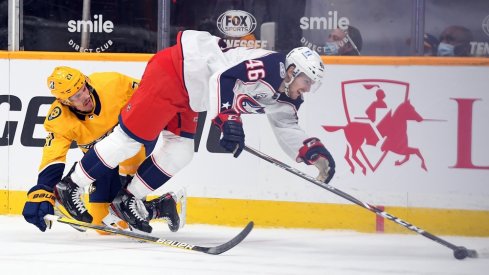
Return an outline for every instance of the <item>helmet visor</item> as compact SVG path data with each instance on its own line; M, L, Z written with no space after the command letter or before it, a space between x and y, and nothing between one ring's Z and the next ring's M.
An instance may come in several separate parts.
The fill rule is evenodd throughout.
M297 81L297 85L307 92L316 92L319 88L321 84L321 80L319 79L315 81L313 80L303 72L301 72L295 77L295 81Z

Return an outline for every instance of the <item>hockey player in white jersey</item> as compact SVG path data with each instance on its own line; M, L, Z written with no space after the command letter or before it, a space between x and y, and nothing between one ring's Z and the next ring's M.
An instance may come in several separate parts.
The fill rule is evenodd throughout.
M318 179L328 183L335 173L335 163L330 153L317 138L308 136L299 126L297 112L303 101L303 95L319 86L325 70L319 54L304 47L294 49L286 55L261 49L236 48L222 49L220 39L206 32L185 31L179 33L176 45L158 52L148 63L138 89L121 112L118 127L107 137L85 154L72 173L63 178L55 189L56 198L64 205L74 205L71 215L81 221L89 220L91 216L76 193L123 160L135 154L142 143L153 141L162 131L164 140L140 166L132 182L118 194L110 206L110 213L107 219L115 217L125 220L134 228L150 233L152 228L139 210L141 199L161 186L190 162L193 156L193 139L197 124L197 112L204 111L217 114L212 121L221 131L220 145L238 158L244 147L245 137L240 116L249 113L266 114L281 147L293 160L316 166L319 172ZM167 132L166 127L177 124L180 131Z

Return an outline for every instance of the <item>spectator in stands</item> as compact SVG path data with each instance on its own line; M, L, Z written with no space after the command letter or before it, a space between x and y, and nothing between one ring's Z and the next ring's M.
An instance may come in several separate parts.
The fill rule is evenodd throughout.
M356 56L359 55L362 48L363 40L359 30L352 26L347 26L349 27L345 30L338 28L331 31L326 41L326 44L324 48L324 55L329 55Z
M425 33L423 36L423 55L426 56L437 56L437 51L439 43L439 40L433 35L429 33ZM407 40L406 38L406 44L411 47L412 40L410 36Z
M438 56L469 56L471 48L470 43L473 39L473 35L471 31L463 26L458 26L454 25L446 28L441 34L439 39L440 43L437 50Z
M425 33L424 36L424 56L435 56L437 55L438 45L439 45L439 41L436 37L431 34L427 33Z

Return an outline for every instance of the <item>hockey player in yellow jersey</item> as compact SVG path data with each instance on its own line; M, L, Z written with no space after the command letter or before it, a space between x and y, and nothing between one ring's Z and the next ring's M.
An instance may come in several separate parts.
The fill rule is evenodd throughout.
M60 180L65 168L66 156L71 145L74 141L84 153L109 134L118 123L118 116L120 112L139 85L139 80L116 72L106 72L94 73L89 76L85 75L78 70L68 67L56 67L53 72L47 79L48 87L57 100L52 103L44 123L44 127L48 133L39 170L37 184L29 190L27 202L24 207L23 214L27 221L37 226L42 231L46 231L47 225L43 218L47 214L54 214L55 197L52 192L54 187ZM141 150L134 156L122 162L101 179L97 180L90 190L88 210L93 217L92 223L101 224L102 220L108 213L109 204L121 189L127 184L139 165L145 159L145 148L141 145ZM176 208L176 199L174 194L170 192L156 199L144 202L144 207L147 212L147 220L158 218L165 218L168 222L169 227L173 232L178 230L180 221ZM72 207L83 207L83 205L76 205Z

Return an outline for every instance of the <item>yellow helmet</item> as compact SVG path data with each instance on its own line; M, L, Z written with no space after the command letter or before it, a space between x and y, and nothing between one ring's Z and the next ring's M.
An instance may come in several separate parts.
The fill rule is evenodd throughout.
M69 101L68 98L72 96L76 93L85 85L87 81L87 77L82 73L78 70L68 67L64 66L60 66L55 68L53 72L47 79L47 83L48 87L53 95L64 103L69 105Z

